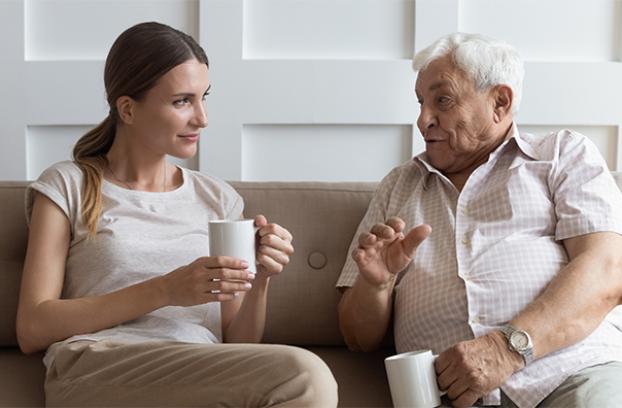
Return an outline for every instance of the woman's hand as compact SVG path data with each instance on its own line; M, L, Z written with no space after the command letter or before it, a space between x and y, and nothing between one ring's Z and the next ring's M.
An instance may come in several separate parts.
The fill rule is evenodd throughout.
M258 276L269 277L280 273L290 261L290 256L294 251L292 244L292 235L289 231L277 224L269 223L264 215L257 215L255 218L255 224L258 228L258 246L256 254Z
M248 262L225 256L207 257L199 258L190 264L179 268L159 278L161 289L167 305L176 306L190 306L217 301L228 301L236 298L238 292L248 292L251 288L251 282L256 276L248 270Z

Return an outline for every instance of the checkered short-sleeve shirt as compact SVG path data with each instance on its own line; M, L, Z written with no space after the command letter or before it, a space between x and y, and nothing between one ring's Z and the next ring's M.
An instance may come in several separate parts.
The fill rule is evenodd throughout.
M422 223L432 225L432 233L420 246L413 262L400 276L395 288L394 325L397 352L428 348L439 353L459 342L479 337L506 324L532 301L569 261L563 243L564 239L594 232L611 231L622 234L622 196L596 147L585 136L565 130L544 136L520 134L514 124L504 143L491 154L488 161L473 172L460 193L444 175L429 164L424 153L394 170L381 182L350 247L350 252L355 248L359 234L392 216L398 216L405 221L407 230ZM573 373L590 366L609 361L622 361L622 308L615 308L591 335L579 343L541 358L513 375L501 388L520 407L534 407ZM336 286L353 286L358 274L356 264L349 256ZM499 389L483 399L485 404L499 404Z

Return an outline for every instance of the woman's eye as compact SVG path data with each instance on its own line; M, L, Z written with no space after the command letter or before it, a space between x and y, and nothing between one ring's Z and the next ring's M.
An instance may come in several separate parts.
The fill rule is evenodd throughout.
M190 102L189 98L184 98L177 100L172 103L177 106L182 106Z

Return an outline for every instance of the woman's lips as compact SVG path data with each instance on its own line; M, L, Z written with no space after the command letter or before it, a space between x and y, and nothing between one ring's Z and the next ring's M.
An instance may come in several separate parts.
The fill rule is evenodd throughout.
M199 137L199 135L197 132L196 134L178 135L178 137L180 137L187 141L191 142L195 142L198 141Z

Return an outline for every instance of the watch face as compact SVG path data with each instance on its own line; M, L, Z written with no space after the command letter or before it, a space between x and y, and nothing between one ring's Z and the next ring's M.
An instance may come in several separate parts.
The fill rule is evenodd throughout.
M519 352L527 349L529 344L529 340L527 335L525 332L519 331L515 331L511 334L510 338L510 342L513 348Z

